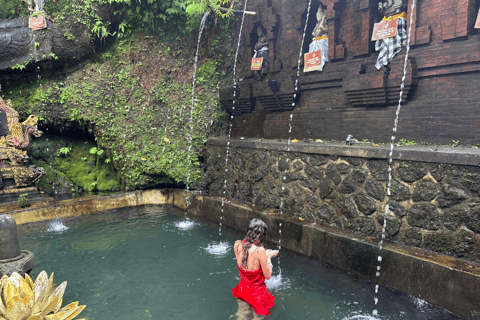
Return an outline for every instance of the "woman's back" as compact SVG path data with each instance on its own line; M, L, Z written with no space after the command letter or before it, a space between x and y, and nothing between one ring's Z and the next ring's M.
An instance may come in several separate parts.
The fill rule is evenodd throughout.
M235 242L234 249L237 261L237 265L242 269L248 271L255 271L260 269L261 267L260 259L263 253L266 259L266 255L264 247L258 247L254 244L252 244L248 251L248 257L246 267L242 264L243 255L243 251L245 243L240 240Z

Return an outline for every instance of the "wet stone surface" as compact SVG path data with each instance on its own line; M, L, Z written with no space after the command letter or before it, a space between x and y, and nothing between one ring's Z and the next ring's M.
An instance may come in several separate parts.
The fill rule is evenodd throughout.
M389 205L386 232L389 239L413 246L420 247L456 257L468 259L480 263L480 213L480 168L471 166L449 165L438 163L421 163L413 161L394 161L390 196L387 195L388 169L387 160L356 158L332 155L262 151L251 149L232 150L231 166L226 174L224 170L225 160L225 148L215 146L208 149L206 168L202 184L211 195L223 195L225 178L227 182L225 197L244 203L254 202L257 208L275 212L282 211L286 217L301 217L307 221L320 222L372 236L381 235L385 205Z

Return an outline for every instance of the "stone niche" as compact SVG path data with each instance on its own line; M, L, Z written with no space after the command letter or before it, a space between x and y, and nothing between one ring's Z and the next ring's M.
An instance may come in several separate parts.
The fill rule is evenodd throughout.
M303 54L301 58L298 88L294 99L299 54L306 21L309 0L293 1L267 0L248 3L247 10L255 11L258 15L246 17L242 36L245 53L239 63L236 107L233 111L233 88L223 88L220 92L220 102L228 111L236 114L233 124L233 132L244 137L259 136L244 129L246 119L245 114L252 114L251 118L262 117L264 132L260 137L288 138L288 130L275 129L275 125L293 113L296 123L292 126L297 138L344 139L347 134L384 142L389 140L396 106L399 102L402 77L404 73L406 47L378 71L375 65L379 53L375 51L375 42L371 41L374 24L382 19L378 9L378 0L313 0L302 52L307 51L315 21L315 13L319 6L326 9L328 30L328 60L322 71L303 72ZM417 1L412 12L412 0L406 0L407 32L411 28L410 51L406 66L405 85L402 96L401 131L404 124L408 125L402 137L410 140L440 143L450 143L452 139L480 143L480 114L472 109L480 103L479 87L480 81L475 73L480 69L479 35L474 26L480 5L480 1L472 0L460 1L448 0L440 2L431 0ZM254 30L259 24L265 28L269 42L270 70L260 82L254 77L250 68L255 40Z
M412 246L424 248L450 256L480 263L480 168L478 164L480 155L460 157L456 155L445 156L442 162L425 162L435 156L428 151L411 153L410 160L393 160L393 177L390 196L387 195L388 168L387 159L378 155L388 153L388 147L379 151L352 150L345 147L334 146L314 147L310 145L300 146L295 145L291 152L285 152L285 145L280 143L243 141L234 141L231 145L228 172L225 176L226 139L208 141L206 160L206 186L210 195L223 195L224 182L226 178L226 197L244 204L254 204L257 211L281 212L285 218L301 218L312 223L325 224L375 237L381 237L384 211L388 204L386 235L387 239ZM402 150L403 157L408 157L408 151Z

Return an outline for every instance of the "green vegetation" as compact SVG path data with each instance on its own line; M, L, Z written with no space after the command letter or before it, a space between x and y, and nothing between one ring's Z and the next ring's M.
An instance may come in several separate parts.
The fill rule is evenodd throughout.
M95 147L95 143L91 142L74 142L53 136L47 138L43 137L34 142L31 154L31 160L33 164L46 170L46 174L38 185L46 191L52 191L56 183L56 189L61 191L67 189L75 190L80 188L86 191L110 191L120 189L122 184L120 175L107 164L106 159L100 151ZM91 152L95 149L94 153Z
M29 199L28 198L28 193L24 193L19 196L17 203L19 207L24 208L29 207L31 204Z
M410 146L417 145L417 142L408 140L406 139L401 139L398 144L398 145L405 146Z

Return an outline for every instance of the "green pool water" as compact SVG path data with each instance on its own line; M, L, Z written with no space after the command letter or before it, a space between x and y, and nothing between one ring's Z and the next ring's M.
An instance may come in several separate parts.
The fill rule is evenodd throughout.
M93 320L184 319L227 320L237 312L237 303L231 294L231 289L240 281L231 245L244 234L224 227L222 236L218 236L218 224L197 218L191 218L194 224L185 224L184 212L170 206L147 206L110 211L54 221L28 224L19 226L20 242L22 249L34 251L36 262L31 274L35 278L41 270L55 273L54 279L57 284L68 281L64 302L78 301L88 306L79 317ZM276 298L272 313L267 319L431 319L461 319L443 310L432 306L420 300L384 287L380 288L378 306L374 304L374 283L357 279L339 270L333 269L321 263L283 249L279 255L281 271L279 276L277 261L274 261L274 276L268 284L271 292ZM375 317L370 315L376 307L379 314Z

